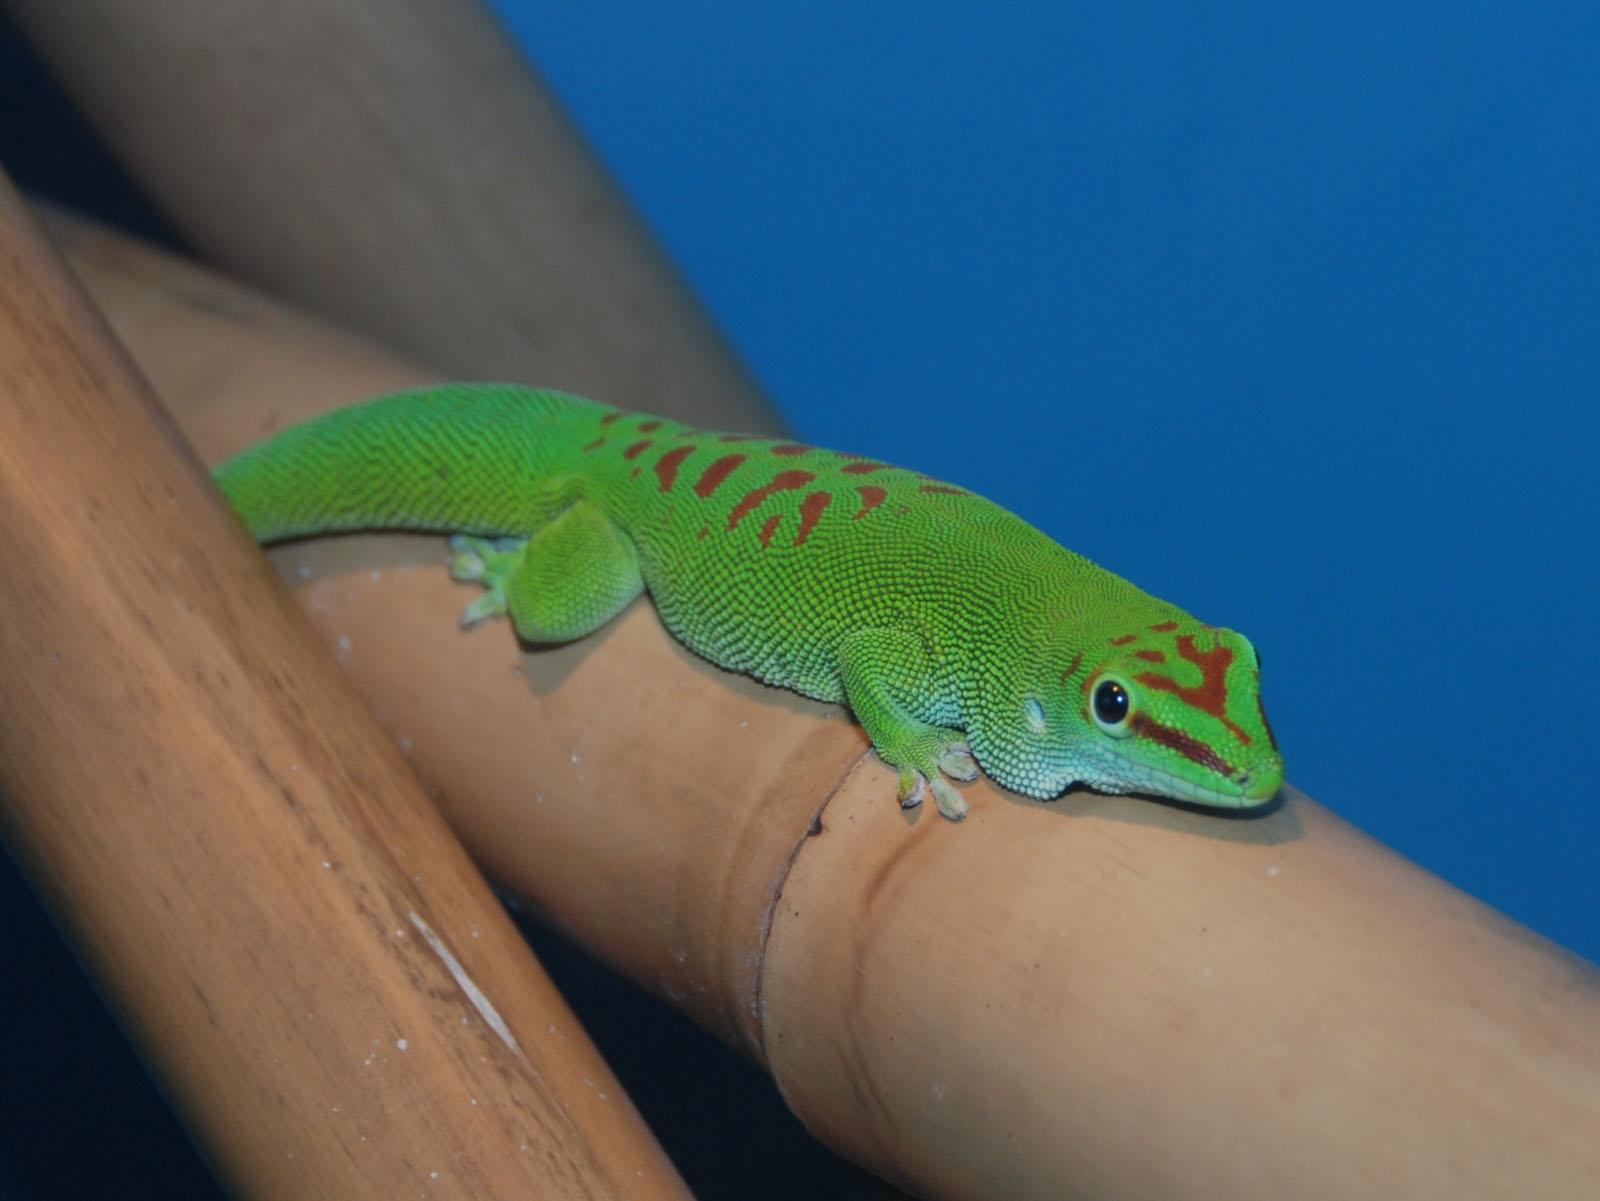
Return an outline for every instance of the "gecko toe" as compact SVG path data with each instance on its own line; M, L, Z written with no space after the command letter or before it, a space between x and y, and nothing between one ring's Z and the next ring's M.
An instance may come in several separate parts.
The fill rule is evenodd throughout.
M928 782L923 773L910 769L903 769L899 772L898 795L900 806L904 809L911 809L921 805L927 794Z
M954 779L964 782L976 780L980 774L978 765L968 745L963 740L946 745L942 750L938 759L938 765L941 772Z
M941 777L935 777L929 783L938 810L946 818L953 821L959 821L967 816L969 809L968 803L954 787Z
M468 629L492 618L504 615L506 611L506 601L503 591L494 589L484 593L466 606L461 615L459 621L461 628Z
M450 537L448 544L451 554L448 563L450 575L457 580L471 582L482 580L488 570L487 553L492 548L486 540L462 535Z

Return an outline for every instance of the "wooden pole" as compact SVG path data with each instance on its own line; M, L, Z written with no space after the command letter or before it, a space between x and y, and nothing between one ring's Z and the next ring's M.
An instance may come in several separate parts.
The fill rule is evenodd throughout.
M487 1197L686 1198L687 1192L398 755L332 665L160 410L0 176L0 559L0 816L9 839L230 1190L247 1198Z
M308 542L273 556L363 695L412 756L478 860L580 941L768 1065L793 1107L825 1141L932 1198L1268 1199L1590 1199L1600 1194L1600 987L1597 972L1374 843L1295 791L1269 816L1232 820L1137 800L1073 794L1049 806L972 785L972 817L958 826L895 808L892 780L842 713L716 670L673 644L644 602L595 638L567 648L521 651L503 625L462 635L454 618L473 592L446 580L439 540L380 536ZM291 418L412 376L194 268L78 234L72 259L205 454L214 457Z
M168 0L156 5L117 0L3 0L0 7L12 17L168 220L211 260L445 371L477 378L524 378L717 427L775 428L777 423L755 386L556 102L479 0L386 0L381 4L303 0Z

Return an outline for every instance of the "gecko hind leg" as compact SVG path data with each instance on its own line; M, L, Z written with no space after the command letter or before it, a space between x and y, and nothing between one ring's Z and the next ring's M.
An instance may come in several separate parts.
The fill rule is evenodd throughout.
M645 588L634 547L626 535L591 503L579 500L527 539L489 539L467 536L452 537L450 569L453 578L481 583L486 591L464 609L460 624L468 628L494 616L509 615L520 638L532 643L558 643L579 639L595 631L622 611Z

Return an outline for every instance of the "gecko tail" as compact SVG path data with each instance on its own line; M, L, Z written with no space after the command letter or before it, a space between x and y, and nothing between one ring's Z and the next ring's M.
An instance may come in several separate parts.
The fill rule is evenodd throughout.
M282 430L220 464L213 472L219 487L254 537L263 542L340 531L371 530L447 531L496 536L525 534L538 520L540 485L558 472L578 433L609 410L606 406L558 392L508 384L444 384L392 394L337 410Z

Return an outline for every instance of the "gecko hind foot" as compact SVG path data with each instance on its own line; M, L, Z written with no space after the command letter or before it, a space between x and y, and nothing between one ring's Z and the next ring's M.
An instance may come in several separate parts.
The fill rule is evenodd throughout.
M481 583L485 592L465 607L460 618L461 628L470 628L488 619L508 613L507 581L519 562L526 540L513 538L492 539L462 535L452 536L448 543L451 554L448 565L452 579Z

